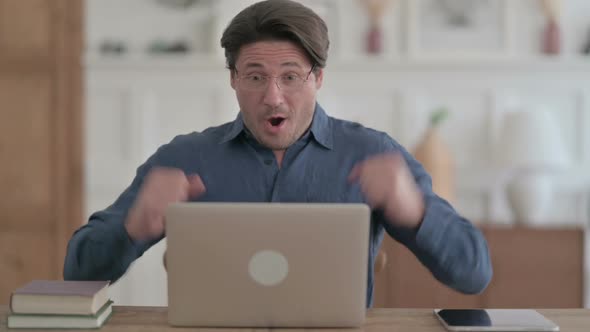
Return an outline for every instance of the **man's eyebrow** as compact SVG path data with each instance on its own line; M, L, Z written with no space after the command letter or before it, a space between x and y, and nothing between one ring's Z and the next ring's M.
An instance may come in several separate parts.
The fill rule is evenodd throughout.
M281 64L281 67L296 67L302 69L304 68L297 62L286 62Z
M256 62L245 63L244 69L253 69L251 68L258 69L262 69L266 67L263 64ZM301 69L303 69L303 68L300 63L293 61L288 61L290 62L285 62L281 64L281 67L293 67Z
M263 65L259 63L254 62L252 63L247 63L245 66L245 68L264 68L264 66Z

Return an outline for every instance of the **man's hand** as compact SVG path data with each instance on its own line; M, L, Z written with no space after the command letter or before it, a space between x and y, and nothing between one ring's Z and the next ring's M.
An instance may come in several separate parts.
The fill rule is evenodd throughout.
M131 209L127 220L125 224L126 229L129 235L134 241L154 239L163 235L165 230L164 217L167 206L173 203L178 202L187 201L191 198L196 198L202 195L206 190L201 178L197 175L186 176L184 172L178 169L172 168L153 168L146 176L135 203Z
M423 218L425 210L424 198L413 177L402 155L397 153L395 154L385 154L376 156L359 163L353 168L349 176L349 181L359 183L364 194L371 208L383 210L388 221L393 224L404 227L415 228L419 226Z

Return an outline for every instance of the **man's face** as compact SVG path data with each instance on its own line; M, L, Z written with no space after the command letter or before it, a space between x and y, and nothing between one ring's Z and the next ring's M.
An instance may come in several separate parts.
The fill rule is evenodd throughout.
M236 61L236 71L231 73L231 86L236 92L237 98L245 125L255 137L259 143L273 150L285 150L302 136L310 126L314 112L317 92L322 83L323 73L321 69L316 74L312 72L312 65L301 48L295 44L287 41L263 41L242 46Z

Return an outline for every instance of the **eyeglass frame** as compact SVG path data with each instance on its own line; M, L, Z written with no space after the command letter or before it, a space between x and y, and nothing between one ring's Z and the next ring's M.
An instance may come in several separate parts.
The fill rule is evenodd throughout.
M293 91L297 91L302 88L304 84L308 81L310 77L312 72L314 71L317 66L317 64L313 64L310 70L307 74L305 79L302 79L301 84L302 85L295 90L291 90ZM279 90L284 91L279 83L278 79L284 75L279 76L263 75L260 76L266 79L270 82L268 79L272 78L277 86ZM238 76L238 72L237 68L234 68L233 70L235 74L238 81L242 81L240 80L245 77L252 76L250 75ZM248 90L250 91L257 92L267 90L269 82L264 87L263 89L257 90Z

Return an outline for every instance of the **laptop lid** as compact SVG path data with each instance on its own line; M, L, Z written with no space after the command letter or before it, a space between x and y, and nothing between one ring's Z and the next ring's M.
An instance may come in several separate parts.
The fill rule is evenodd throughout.
M365 320L370 218L370 209L365 204L245 203L177 203L167 209L166 217L169 323L176 326L229 327L359 327Z

